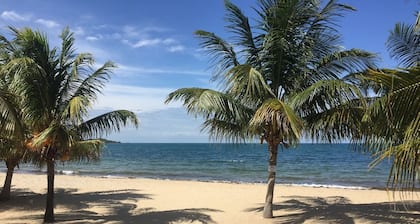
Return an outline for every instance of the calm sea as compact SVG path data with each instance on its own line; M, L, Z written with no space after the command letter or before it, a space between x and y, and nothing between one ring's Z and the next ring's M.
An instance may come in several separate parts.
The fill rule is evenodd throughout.
M89 163L57 163L58 172L69 175L86 175L106 177L138 177L162 179L172 179L210 181L235 182L265 183L267 178L268 156L267 145L252 144L147 144L121 143L123 144L108 144L103 152L102 158L99 162ZM279 150L277 172L277 183L297 185L354 188L385 188L391 161L385 161L373 169L369 169L369 164L372 160L371 155L353 151L347 144L302 144L295 148ZM40 172L39 168L24 164L17 172ZM0 164L0 169L4 170L4 165Z

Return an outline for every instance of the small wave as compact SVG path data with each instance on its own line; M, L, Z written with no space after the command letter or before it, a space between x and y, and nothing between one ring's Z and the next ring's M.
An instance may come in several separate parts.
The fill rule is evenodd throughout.
M99 178L112 179L123 179L128 178L132 179L136 177L129 176L125 176L113 175L103 175L98 177L101 177Z
M246 161L244 160L239 160L234 159L230 160L210 160L210 162L221 163L243 163Z
M343 189L360 190L367 190L372 188L363 187L359 186L351 186L337 185L319 184L287 184L290 186L310 187L315 188L330 188Z
M61 174L68 175L72 175L79 174L79 173L78 171L68 170L57 170L56 173Z

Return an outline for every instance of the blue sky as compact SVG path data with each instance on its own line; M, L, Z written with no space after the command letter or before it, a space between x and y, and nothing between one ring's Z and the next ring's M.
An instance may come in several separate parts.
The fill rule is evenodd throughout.
M194 37L193 32L199 29L213 32L223 37L229 37L224 28L224 7L223 0L168 0L140 1L92 0L87 1L77 0L68 1L60 0L2 0L0 7L0 32L3 36L8 34L7 26L11 25L19 28L25 26L40 30L47 34L52 45L58 45L58 35L66 25L75 33L77 51L93 53L97 63L101 64L108 60L115 62L118 66L94 108L94 114L116 109L128 109L137 113L141 122L139 129L127 128L118 134L112 134L109 138L125 142L208 142L207 133L200 133L201 120L187 115L178 103L164 104L163 102L168 93L178 88L187 87L216 87L209 80L211 75L208 60L198 46L198 42ZM348 48L359 48L376 53L382 58L380 65L384 67L396 67L396 63L388 57L385 47L385 40L396 22L413 23L415 19L414 13L420 9L420 0L343 0L339 2L353 6L358 11L346 13L339 21L339 29L343 36L343 47ZM256 0L233 0L244 12L252 18L254 13L251 7L256 6Z

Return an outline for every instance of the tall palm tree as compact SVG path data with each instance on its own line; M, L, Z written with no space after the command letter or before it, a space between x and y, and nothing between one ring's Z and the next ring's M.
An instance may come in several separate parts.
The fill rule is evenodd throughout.
M401 23L397 23L392 31L391 31L386 44L392 58L396 59L401 67L396 69L391 69L371 70L361 77L376 85L377 95L371 99L372 103L364 119L368 123L370 128L366 129L365 138L358 141L367 143L368 148L376 157L373 163L374 166L386 158L393 158L387 186L393 190L414 190L420 183L420 97L420 13L417 13L417 18L416 23L409 25Z
M259 7L256 11L259 18L254 32L248 20L240 9L229 1L225 1L227 29L234 34L231 44L213 33L199 30L195 33L201 41L201 45L210 56L215 68L213 80L219 80L222 87L220 91L198 88L183 88L170 93L166 101L182 100L184 106L189 113L204 116L203 130L207 130L212 138L239 141L255 138L267 142L269 155L268 186L263 214L267 218L272 218L272 204L276 173L277 155L279 146L284 147L298 143L303 133L317 140L331 140L344 138L353 133L359 126L352 126L350 120L358 118L360 113L349 113L346 108L363 106L362 101L356 98L362 95L357 88L338 78L344 73L358 72L372 66L374 55L357 49L343 50L339 45L340 36L335 28L335 20L344 11L353 9L348 6L339 4L334 0L330 0L324 5L318 1L303 0L278 1L274 0L258 0ZM346 122L343 126L340 121Z
M3 72L3 66L7 63L18 53L13 44L4 37L0 35L0 111L0 132L1 130L0 139L1 144L0 147L0 159L6 162L7 172L3 187L0 196L0 200L10 200L10 194L12 179L15 168L24 157L25 153L24 146L25 130L26 132L25 125L22 118L20 108L18 103L19 101L19 97L11 92L10 86L12 78Z
M44 222L54 222L54 185L55 163L58 159L66 161L70 158L79 159L96 159L103 144L98 138L113 131L119 131L121 127L131 123L137 127L138 123L136 115L132 112L124 110L114 111L86 120L89 114L89 110L104 86L110 77L110 72L115 66L112 62L108 62L96 69L92 68L94 61L92 55L87 53L76 54L74 48L74 36L68 29L64 29L61 35L61 48L50 48L47 38L40 32L25 28L20 30L13 28L14 41L22 53L22 57L16 58L7 63L5 67L8 73L15 75L11 86L17 95L21 96L21 105L23 117L30 130L30 135L26 144L27 148L38 153L42 162L46 163L48 180L47 199Z
M1 119L0 123L2 127L2 134L0 134L0 160L4 161L7 169L6 176L2 190L0 194L0 200L9 200L10 198L11 186L14 170L23 159L28 158L25 152L25 148L23 143L25 138L25 129L20 129L12 126L19 125L24 126L24 124L20 124L21 120L18 120L22 117L13 118L13 120L9 120L6 115L6 119L3 117L0 118ZM15 111L15 108L10 108L16 115L20 114Z
M6 175L1 193L0 194L0 200L9 200L10 198L11 186L14 170L23 159L24 159L25 153L24 147L22 143L23 141L23 136L16 136L18 135L10 136L2 135L0 138L0 160L4 160L7 170Z

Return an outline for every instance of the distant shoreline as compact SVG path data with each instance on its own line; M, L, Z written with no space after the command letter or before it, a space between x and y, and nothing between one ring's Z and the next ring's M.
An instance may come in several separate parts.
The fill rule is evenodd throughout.
M112 143L113 145L113 143L120 144L123 142L117 141L106 139L99 139L106 144Z

